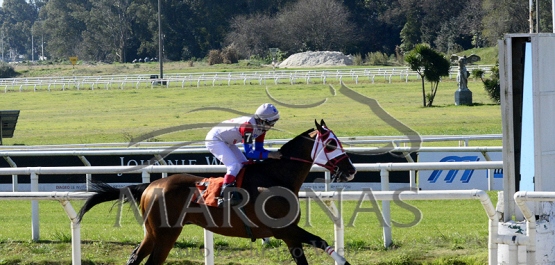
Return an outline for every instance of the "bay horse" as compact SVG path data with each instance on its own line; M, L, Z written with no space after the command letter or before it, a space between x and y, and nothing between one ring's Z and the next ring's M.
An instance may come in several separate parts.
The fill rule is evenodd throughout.
M140 201L140 207L143 217L145 235L142 241L132 252L127 264L138 264L148 256L147 265L163 264L185 224L195 224L220 235L248 238L252 239L274 237L285 242L294 261L299 265L308 264L303 248L303 243L312 245L323 250L339 264L350 264L323 239L297 226L300 219L299 204L297 195L313 164L317 164L329 169L336 181L351 181L354 177L356 170L336 135L327 127L322 119L319 125L315 120L316 129L310 129L289 141L279 149L282 155L281 159L268 159L261 162L244 166L244 179L241 189L236 188L243 196L241 204L233 206L228 204L224 208L210 207L190 201L194 195L199 193L195 185L204 178L188 174L176 174L148 183L128 186L121 189L113 188L107 184L95 185L96 194L90 197L79 211L78 221L82 220L84 214L94 206L103 202L120 199L122 192L128 192L127 200Z

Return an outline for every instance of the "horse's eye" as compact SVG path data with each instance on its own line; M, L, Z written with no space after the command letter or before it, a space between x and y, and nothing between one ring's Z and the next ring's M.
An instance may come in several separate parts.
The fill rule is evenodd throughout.
M334 139L330 139L330 140L326 142L325 149L324 149L326 153L328 153L332 152L336 150L338 145L336 140Z

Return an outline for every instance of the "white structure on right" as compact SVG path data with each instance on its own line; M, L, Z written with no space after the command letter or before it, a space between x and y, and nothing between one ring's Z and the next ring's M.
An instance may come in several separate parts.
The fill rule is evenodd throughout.
M498 43L499 51L499 63L501 106L503 121L503 170L504 175L503 192L499 197L498 210L501 214L498 232L502 242L489 242L498 246L498 264L555 264L555 208L553 204L555 197L555 33L528 33L526 34L508 34Z

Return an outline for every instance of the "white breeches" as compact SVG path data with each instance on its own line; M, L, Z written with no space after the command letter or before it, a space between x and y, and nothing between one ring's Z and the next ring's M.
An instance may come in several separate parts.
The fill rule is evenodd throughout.
M248 161L244 155L238 147L234 145L229 145L222 141L218 140L211 141L206 141L205 145L210 152L219 160L225 165L227 169L227 173L236 177L243 165L243 161L244 162Z

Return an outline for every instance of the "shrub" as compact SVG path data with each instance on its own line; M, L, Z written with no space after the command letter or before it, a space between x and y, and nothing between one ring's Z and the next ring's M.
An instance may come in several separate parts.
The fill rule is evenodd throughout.
M475 79L479 78L483 80L484 71L481 69L477 68L472 70L471 76Z
M219 64L223 63L223 59L219 50L210 50L208 56L208 64L210 65Z
M359 66L363 65L363 59L361 54L359 53L357 53L353 58L353 64Z
M484 87L490 98L491 99L498 104L500 103L500 91L499 74L499 70L498 63L497 65L491 68L492 73L489 79L482 80Z
M231 45L226 47L222 50L221 55L223 62L223 63L228 64L238 63L239 59L239 55L237 49L233 46Z
M18 74L11 65L10 65L6 63L0 63L0 78L9 78L16 77Z
M367 63L370 65L387 65L388 63L388 57L385 53L377 52L369 52L367 55Z

